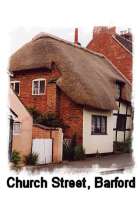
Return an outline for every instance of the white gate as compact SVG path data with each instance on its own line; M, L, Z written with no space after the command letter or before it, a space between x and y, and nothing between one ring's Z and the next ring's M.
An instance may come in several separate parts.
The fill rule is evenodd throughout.
M52 139L33 139L32 150L32 152L38 154L38 164L44 164L51 163L52 161Z

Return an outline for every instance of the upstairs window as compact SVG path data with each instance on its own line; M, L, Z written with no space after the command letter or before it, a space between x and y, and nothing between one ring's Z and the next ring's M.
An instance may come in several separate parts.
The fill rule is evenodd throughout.
M17 95L19 96L20 94L20 82L18 81L11 81L10 86L11 84L11 87L14 91L16 94Z
M32 94L35 95L44 95L45 94L46 80L44 79L36 79L32 81Z
M126 127L126 115L124 114L119 114L117 118L117 130L120 131L125 131Z
M91 124L91 135L98 135L107 134L107 117L105 116L92 115Z
M116 82L116 99L119 99L121 96L121 92L122 84L120 82Z

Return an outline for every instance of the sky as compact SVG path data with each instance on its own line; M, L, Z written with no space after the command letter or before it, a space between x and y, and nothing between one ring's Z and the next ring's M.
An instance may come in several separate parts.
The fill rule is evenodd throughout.
M51 34L52 34L61 38L69 41L72 42L74 41L74 33L75 27L71 28L55 28L37 27L32 28L29 30L28 28L28 30L22 27L18 27L18 28L10 32L11 48L11 53L12 53L20 47L32 39L33 37L41 32L45 32ZM79 33L79 42L83 45L81 46L86 46L91 39L92 37L93 27L87 28L86 29L78 27Z
M41 27L33 27L29 29L22 27L18 27L10 32L10 36L11 44L10 52L11 54L13 53L19 48L26 43L30 41L33 37L41 32L52 34L68 41L73 42L74 40L74 35L75 27L62 28L60 27L53 28ZM93 32L93 27L88 27L84 28L82 27L78 27L79 33L79 41L83 47L86 47L92 38ZM118 32L121 30L127 30L127 28L125 27L119 27L115 30Z

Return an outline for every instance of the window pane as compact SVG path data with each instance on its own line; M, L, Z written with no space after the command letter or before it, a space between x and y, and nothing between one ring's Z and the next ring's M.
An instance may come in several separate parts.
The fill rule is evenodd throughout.
M34 81L33 84L33 94L38 94L39 86L39 82L38 81Z
M96 130L95 128L96 133L100 133L100 129L101 125L100 121L100 117L96 117Z
M95 120L94 116L92 116L91 127L91 133L93 134L95 130Z
M19 94L19 82L15 82L15 92L18 96Z
M120 131L124 131L126 128L126 116L122 114L119 114L117 120L117 130Z
M11 83L11 87L14 91L14 83Z
M19 122L14 122L13 127L13 133L15 134L16 133L20 133L21 131L21 123Z
M106 119L107 118L103 117L101 119L101 133L106 133Z
M43 94L45 91L45 80L41 80L40 83L40 94Z
M106 132L107 121L107 117L105 116L98 116L94 115L92 116L91 125L91 134L106 134L107 130Z
M121 87L119 83L116 83L116 98L118 99L120 97L121 91Z

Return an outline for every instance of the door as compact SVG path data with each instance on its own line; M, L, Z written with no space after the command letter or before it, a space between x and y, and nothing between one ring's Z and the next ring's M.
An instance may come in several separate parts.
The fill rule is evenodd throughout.
M52 162L52 139L33 139L32 150L32 152L38 154L38 164L47 164Z

